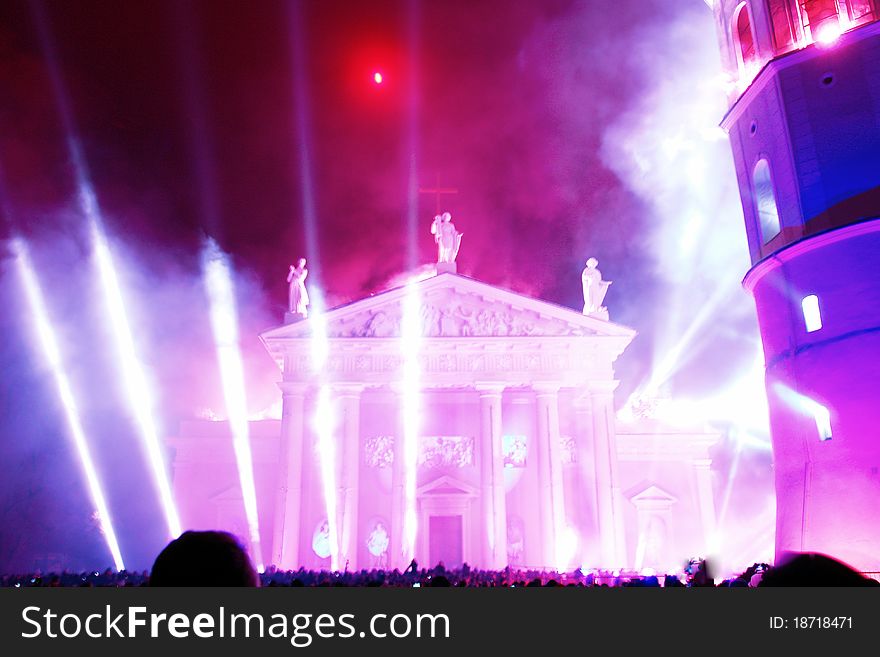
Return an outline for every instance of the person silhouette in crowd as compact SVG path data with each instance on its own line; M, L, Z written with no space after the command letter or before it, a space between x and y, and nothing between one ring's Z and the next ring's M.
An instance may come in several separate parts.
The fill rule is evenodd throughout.
M150 577L150 586L155 587L181 586L185 587L208 586L256 587L260 585L259 577L247 553L234 535L219 531L187 531L167 545L157 557L153 565Z
M758 586L832 586L843 587L880 586L877 581L864 576L846 564L829 556L818 553L793 553L781 558L780 564L763 572Z

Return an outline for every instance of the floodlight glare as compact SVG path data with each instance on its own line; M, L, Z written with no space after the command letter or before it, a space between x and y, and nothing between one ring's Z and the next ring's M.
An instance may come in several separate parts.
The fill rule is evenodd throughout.
M47 313L46 306L26 245L19 237L12 241L13 252L17 255L16 261L40 342L56 383L76 450L99 521L101 530L113 559L117 572L125 569L115 532L98 475L90 451L87 439L68 377L65 371L58 343Z

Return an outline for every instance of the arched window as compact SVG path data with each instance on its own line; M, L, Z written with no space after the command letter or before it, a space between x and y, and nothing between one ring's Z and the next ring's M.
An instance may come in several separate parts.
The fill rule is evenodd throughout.
M736 44L739 65L743 69L747 68L756 58L755 40L752 31L749 9L746 3L742 2L737 8L734 13L734 36Z
M789 51L795 47L796 33L795 22L792 17L792 5L791 0L768 0L768 10L771 21L773 32L775 51L777 55L782 54Z
M769 164L767 160L762 158L756 163L753 173L753 191L761 238L763 245L768 242L780 232L780 221Z

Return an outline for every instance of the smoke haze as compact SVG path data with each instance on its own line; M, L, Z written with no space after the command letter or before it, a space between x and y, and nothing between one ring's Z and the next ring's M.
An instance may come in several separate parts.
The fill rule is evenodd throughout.
M408 110L413 105L418 186L457 188L441 202L465 236L458 264L461 274L573 308L582 307L580 273L587 257L596 256L605 279L614 281L606 300L612 320L634 327L640 335L618 363L619 405L651 380L668 395L723 394L750 368L759 352L752 302L738 284L749 264L729 146L717 125L725 109L712 15L703 2L636 0L621 2L398 1L300 3L303 42L293 47L289 3L175 2L143 4L46 3L44 13L59 57L47 61L27 2L10 1L0 11L0 159L4 180L4 238L19 232L29 241L90 436L97 443L123 551L137 567L147 567L163 542L160 513L148 491L152 484L123 398L83 218L76 210L75 177L49 79L50 66L59 65L121 275L130 322L156 392L156 411L163 435L174 435L181 419L225 413L199 264L199 244L210 235L233 260L250 411L258 414L277 402L277 369L257 339L259 331L280 324L285 306L287 265L307 256L331 307L379 291L407 270ZM107 561L69 443L61 409L36 343L10 253L4 244L0 272L3 464L0 571L33 568L33 555L53 555L74 568ZM419 194L417 246L420 263L431 263L436 253L429 231L436 198ZM313 194L319 253L307 252L302 195ZM752 475L760 495L769 495L769 458L762 452ZM408 54L408 20L418 6L418 57ZM418 90L408 89L408 62L418 61ZM305 145L311 154L308 189L299 154ZM370 81L374 69L384 72L381 88ZM669 359L688 328L692 338ZM296 127L306 119L306 146Z

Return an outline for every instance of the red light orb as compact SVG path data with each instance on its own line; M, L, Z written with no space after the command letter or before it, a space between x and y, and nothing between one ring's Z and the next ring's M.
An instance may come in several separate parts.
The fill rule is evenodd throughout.
M381 72L375 72L373 75L373 80L375 84L379 85L383 83L383 76Z

